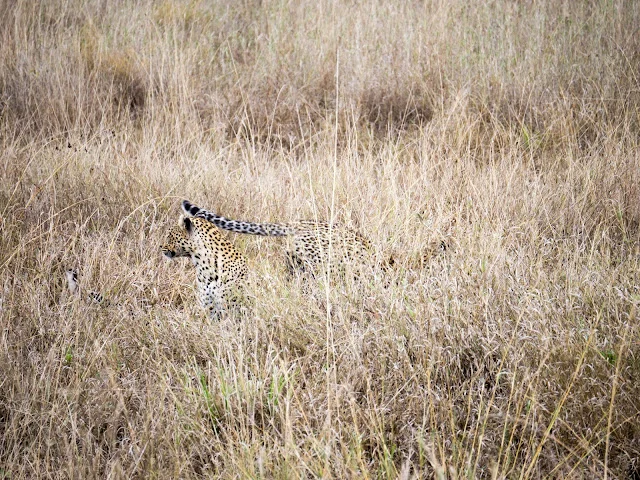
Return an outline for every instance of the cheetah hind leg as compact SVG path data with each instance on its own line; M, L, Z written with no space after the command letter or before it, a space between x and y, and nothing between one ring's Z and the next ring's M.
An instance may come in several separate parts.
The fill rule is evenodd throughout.
M285 261L288 275L293 278L296 274L305 273L311 273L308 267L302 258L294 252L288 251L286 254Z

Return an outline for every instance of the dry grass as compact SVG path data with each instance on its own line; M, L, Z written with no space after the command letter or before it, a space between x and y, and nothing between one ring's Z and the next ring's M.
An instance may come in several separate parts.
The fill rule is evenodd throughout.
M0 478L195 478L640 478L640 104L640 4L636 2L425 2L231 1L100 2L20 0L0 3ZM319 217L337 219L367 234L382 257L392 253L399 259L390 280L311 282L286 277L280 241L231 236L252 266L249 312L210 322L196 304L192 266L162 259L158 247L168 226L176 221L182 197L231 217L269 221ZM63 271L77 266L83 286L102 291L111 303L96 306L64 293ZM415 270L412 257L442 238L452 247Z

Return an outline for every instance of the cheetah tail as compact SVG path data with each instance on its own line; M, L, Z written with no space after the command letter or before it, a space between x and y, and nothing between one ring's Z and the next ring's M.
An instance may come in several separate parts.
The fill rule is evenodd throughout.
M202 209L191 203L187 200L183 200L182 204L182 208L185 213L185 214L193 216L197 215Z
M289 226L285 224L257 223L227 219L221 216L196 206L185 200L182 203L182 207L186 214L205 219L215 225L219 228L237 233L265 236L284 236L293 234L294 230Z

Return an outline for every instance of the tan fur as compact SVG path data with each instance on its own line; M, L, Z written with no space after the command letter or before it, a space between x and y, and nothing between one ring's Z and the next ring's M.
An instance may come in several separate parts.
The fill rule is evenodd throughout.
M237 233L267 236L286 236L293 239L293 247L287 254L288 266L290 270L298 270L307 271L316 274L329 270L333 272L337 270L343 270L346 265L359 266L370 263L369 258L372 250L370 242L363 236L354 230L338 224L321 221L307 220L276 224L248 222L229 219L198 207L185 200L182 205L183 211L195 218L204 219L222 229Z
M181 216L178 224L169 231L166 242L161 248L162 252L170 258L177 257L190 257L196 269L196 281L200 302L213 316L217 315L226 308L229 302L231 293L236 289L241 287L248 271L245 259L221 233L219 229L209 222L200 218L186 218Z

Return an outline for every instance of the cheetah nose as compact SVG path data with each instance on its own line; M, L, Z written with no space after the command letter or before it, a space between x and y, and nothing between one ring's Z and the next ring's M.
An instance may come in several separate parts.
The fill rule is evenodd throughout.
M170 259L174 257L175 257L175 253L172 251L167 250L163 252L165 256L169 258Z

